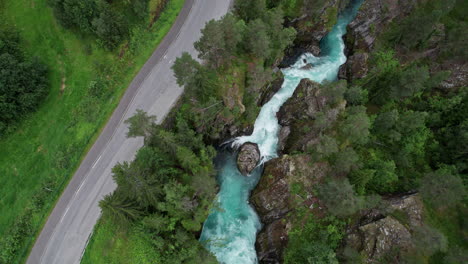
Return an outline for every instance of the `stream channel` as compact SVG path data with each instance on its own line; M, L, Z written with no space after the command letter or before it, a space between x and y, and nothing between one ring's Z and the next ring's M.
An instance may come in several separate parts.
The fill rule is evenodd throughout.
M220 190L216 198L215 205L204 224L200 240L207 249L213 253L221 264L251 264L258 263L255 247L256 236L262 225L255 211L249 203L249 196L252 189L256 186L262 173L262 166L260 165L247 177L241 174L236 165L236 153L227 151L219 154L216 161ZM345 46L342 37L346 32L346 27L354 18L363 0L353 0L349 6L339 15L337 23L322 40L320 44L321 51L320 56L316 57L309 53L302 54L298 59L295 64L282 70L284 77L284 81L280 89L262 108L254 124L254 130L251 135L235 138L231 143L234 148L241 146L244 142L252 142L258 145L262 157L261 164L277 156L279 126L276 114L280 108L292 95L302 79L306 78L319 83L336 80L340 66L346 62L344 51ZM312 64L311 68L307 69L303 68L306 64Z

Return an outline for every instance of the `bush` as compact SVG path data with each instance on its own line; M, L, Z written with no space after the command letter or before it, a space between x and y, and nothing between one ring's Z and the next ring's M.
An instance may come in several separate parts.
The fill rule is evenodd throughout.
M47 67L35 58L27 58L21 50L19 37L17 33L9 31L0 31L0 123L0 133L5 132L14 122L19 120L22 116L35 110L48 93Z

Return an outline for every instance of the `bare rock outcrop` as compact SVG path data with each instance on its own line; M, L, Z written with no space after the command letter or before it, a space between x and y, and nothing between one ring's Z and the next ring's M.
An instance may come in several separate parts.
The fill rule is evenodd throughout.
M256 210L264 226L257 236L256 247L258 256L260 263L282 263L283 251L287 243L288 233L291 226L288 213L292 212L298 207L291 192L290 187L294 182L299 182L304 185L307 190L310 190L306 196L306 200L301 202L311 210L318 210L319 206L315 205L319 200L312 194L312 186L325 177L329 170L328 163L311 163L309 155L296 155L292 156L284 155L282 157L271 160L266 163L264 173L259 183L252 193L250 201Z
M247 176L257 167L261 157L260 151L257 144L249 142L247 142L242 145L239 150L237 157L237 166L242 175Z
M424 208L421 200L418 194L411 194L398 197L391 197L384 200L388 205L387 211L381 212L374 210L366 213L367 215L362 216L363 223L350 229L345 239L346 246L358 251L361 255L365 257L367 263L379 263L379 259L388 254L403 254L413 248L413 243L412 232L423 225L422 217Z

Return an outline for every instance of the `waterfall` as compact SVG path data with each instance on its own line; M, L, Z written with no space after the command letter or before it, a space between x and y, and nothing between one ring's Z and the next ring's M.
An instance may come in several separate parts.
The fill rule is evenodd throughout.
M234 155L225 152L217 162L219 169L218 177L220 189L216 199L214 208L205 222L200 240L217 258L220 263L229 264L249 264L258 262L255 247L256 234L261 229L261 224L257 215L248 202L250 193L259 180L262 171L259 167L253 171L249 177L242 176L237 168ZM346 32L346 27L354 18L362 0L355 0L339 17L337 23L321 42L321 54L317 57L309 53L302 54L295 64L283 70L284 81L280 89L262 108L254 124L254 130L251 135L234 138L232 145L239 146L246 142L252 142L258 145L262 158L262 163L277 157L278 137L280 127L276 115L280 108L293 94L302 79L306 78L319 83L326 81L336 81L339 67L347 61L344 52L345 45L342 37ZM312 67L304 68L304 66L311 63Z

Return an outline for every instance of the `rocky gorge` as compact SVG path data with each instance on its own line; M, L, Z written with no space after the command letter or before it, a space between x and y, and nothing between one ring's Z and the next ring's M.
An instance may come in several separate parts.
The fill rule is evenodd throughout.
M279 147L280 157L268 161L264 166L263 176L251 195L250 201L260 217L263 227L257 236L256 247L260 263L283 263L284 250L288 242L288 233L292 227L292 215L297 208L305 208L319 218L325 214L324 207L314 190L317 184L324 181L331 170L328 162L315 162L310 155L294 154L316 148L324 126L332 126L346 106L347 102L341 98L337 100L324 91L319 84L303 79L294 94L281 108L277 115L281 128L279 138ZM362 255L366 263L378 263L381 258L396 250L403 254L414 246L414 231L422 226L424 206L418 193L391 195L382 198L387 207L383 210L362 211L353 225L348 227L339 254L345 254L345 251L351 249ZM366 77L370 70L370 54L374 51L380 35L393 21L403 19L416 9L419 1L368 0L363 3L357 16L348 26L345 37L347 62L340 67L339 78L352 82ZM301 53L310 52L315 55L320 54L319 42L327 34L332 17L344 7L348 1L329 1L312 13L306 7L299 17L288 22L299 32L293 47L289 50L279 67L286 67L296 60ZM433 71L450 68L452 72L449 78L442 83L442 88L460 87L467 84L467 64L461 60L441 63L435 63L431 66ZM417 54L412 54L412 59L422 54L431 56L440 51L437 43ZM298 182L306 191L300 199L296 199L298 195L292 188ZM309 23L312 16L318 18ZM404 55L402 59L411 60ZM276 91L279 87L270 89Z

